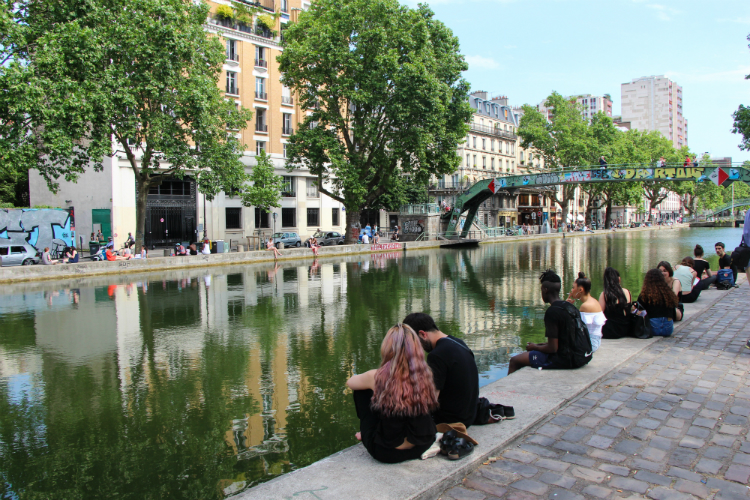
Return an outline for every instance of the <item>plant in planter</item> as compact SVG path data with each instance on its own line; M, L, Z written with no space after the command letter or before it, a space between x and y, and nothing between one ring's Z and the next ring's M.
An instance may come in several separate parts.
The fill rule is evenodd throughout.
M226 5L219 5L216 10L216 14L220 19L227 20L231 20L235 18L235 14L234 10L230 7Z
M263 27L268 30L273 32L275 27L275 20L271 15L267 14L262 14L257 17L258 25Z

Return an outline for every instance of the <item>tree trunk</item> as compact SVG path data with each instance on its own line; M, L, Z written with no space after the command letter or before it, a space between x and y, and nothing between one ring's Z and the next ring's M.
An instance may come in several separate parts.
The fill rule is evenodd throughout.
M345 239L345 244L354 244L358 242L359 233L360 229L359 227L360 219L360 210L351 210L346 206L346 216Z
M608 196L607 199L605 214L605 229L610 229L611 227L611 217L612 199Z
M134 252L140 252L140 245L145 245L145 231L146 213L147 199L150 183L146 180L141 179L139 175L136 174L136 223L135 240L136 242Z

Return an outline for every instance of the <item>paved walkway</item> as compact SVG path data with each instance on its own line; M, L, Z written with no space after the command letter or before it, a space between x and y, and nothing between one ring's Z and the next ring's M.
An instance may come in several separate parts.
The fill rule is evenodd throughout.
M750 412L750 351L743 346L750 335L750 288L746 282L739 288L731 291L704 315L695 319L673 337L657 342L647 351L628 362L503 451L495 461L488 462L463 480L463 484L445 491L440 498L462 500L548 498L552 500L635 498L647 497L657 500L702 498L730 499L750 497L750 442L747 435Z

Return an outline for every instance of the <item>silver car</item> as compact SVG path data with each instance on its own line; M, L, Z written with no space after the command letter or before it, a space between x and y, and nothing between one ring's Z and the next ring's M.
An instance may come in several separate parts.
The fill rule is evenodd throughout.
M36 249L27 243L19 244L10 244L0 243L0 265L4 267L10 266L38 264L41 261Z

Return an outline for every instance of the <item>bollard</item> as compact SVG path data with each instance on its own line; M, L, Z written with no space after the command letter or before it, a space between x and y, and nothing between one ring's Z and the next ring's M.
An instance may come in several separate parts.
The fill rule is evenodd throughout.
M244 246L245 245L238 244L237 247L237 252L243 252L245 251Z
M166 257L170 257L171 255L171 249L164 249L164 256Z

